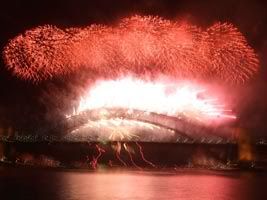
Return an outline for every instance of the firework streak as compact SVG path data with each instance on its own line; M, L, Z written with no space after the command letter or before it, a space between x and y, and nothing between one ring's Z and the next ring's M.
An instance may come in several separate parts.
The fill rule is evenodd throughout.
M85 68L94 73L112 78L126 74L135 74L138 76L145 76L154 77L160 74L174 77L178 79L184 78L189 79L206 79L222 80L229 83L241 83L246 81L250 78L257 72L259 65L257 56L253 50L247 43L245 38L233 25L226 23L217 23L205 30L185 22L181 21L172 21L150 16L144 17L138 16L134 16L129 18L124 18L114 25L110 26L98 25L93 25L83 28L75 28L61 29L51 25L42 26L29 30L13 39L6 46L3 52L4 58L7 68L11 70L13 74L23 79L30 80L36 82L56 76L60 76L80 69Z

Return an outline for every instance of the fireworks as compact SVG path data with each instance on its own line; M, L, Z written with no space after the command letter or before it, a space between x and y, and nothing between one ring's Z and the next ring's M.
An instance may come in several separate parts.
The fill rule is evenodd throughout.
M66 121L67 125L65 130L69 130L68 137L76 140L101 141L155 141L159 142L170 141L175 141L181 137L188 139L200 137L211 133L213 128L232 121L237 118L227 106L226 103L222 104L219 100L211 96L199 83L197 86L192 83L184 82L145 81L128 77L124 78L115 80L104 80L96 82L94 86L91 85L89 90L82 98L78 106L71 115L68 115ZM217 130L215 135L225 135L225 133Z
M182 117L190 119L192 122L207 123L214 123L215 120L219 121L223 121L236 118L231 112L231 110L227 109L225 105L219 103L217 99L209 97L205 98L206 91L202 88L191 83L166 83L162 81L148 82L127 77L126 78L115 80L110 80L98 81L95 86L92 86L86 95L81 100L75 114L91 109L108 108L123 108L128 109L131 113L131 109L140 110L177 117L177 118Z
M4 57L7 67L17 76L23 79L31 80L37 82L51 77L63 75L83 68L87 68L91 71L101 75L113 78L127 74L135 74L138 76L145 76L154 77L162 74L176 78L197 79L208 79L221 80L232 83L237 83L244 82L253 76L258 71L258 60L257 56L253 50L247 43L245 38L233 25L226 23L217 23L205 30L185 22L181 21L171 21L149 16L147 17L136 16L123 19L114 26L93 25L83 28L74 28L62 29L52 26L42 26L29 30L13 39L8 43L4 50Z
M117 24L108 26L102 25L91 25L84 28L73 28L61 29L57 27L48 25L42 26L29 30L9 41L3 52L4 60L8 69L16 76L23 79L37 82L54 77L62 76L69 73L85 69L89 78L91 73L99 76L95 84L90 85L88 92L84 94L75 112L67 117L67 133L63 140L110 142L117 159L123 166L129 165L120 155L121 151L127 154L133 166L139 169L139 165L135 161L134 154L139 154L143 161L147 165L155 167L153 163L146 159L141 145L137 141L164 142L178 142L181 135L184 143L194 141L194 136L210 127L237 119L227 105L216 98L216 94L211 95L201 83L206 81L222 81L228 83L242 83L248 80L258 71L259 63L257 55L247 42L243 35L233 25L226 23L217 23L206 29L201 28L183 21L173 21L151 16L134 16L120 20ZM87 160L91 167L95 169L107 150L100 145L95 144L96 154ZM130 141L137 145L126 144ZM165 78L169 81L159 80Z
M117 118L113 118L109 119L102 119L94 121L90 120L84 125L79 126L75 129L70 132L66 137L67 138L72 141L100 141L100 142L104 141L108 142L113 141L147 141L161 142L174 141L177 136L174 130L172 130L148 123L136 120L123 119Z

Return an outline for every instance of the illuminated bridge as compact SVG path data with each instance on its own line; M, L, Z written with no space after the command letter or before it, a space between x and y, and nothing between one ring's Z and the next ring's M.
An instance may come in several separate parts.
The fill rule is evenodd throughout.
M144 142L156 142L179 143L199 143L218 144L235 143L235 142L230 133L231 129L230 127L213 127L213 128L205 126L200 123L193 123L183 116L175 117L144 111L131 109L114 108L110 109L102 108L101 109L89 110L83 112L77 115L73 115L58 123L56 127L51 127L45 131L48 134L42 134L22 135L16 134L12 137L2 136L0 140L7 142L77 142L120 141L129 142L133 141Z

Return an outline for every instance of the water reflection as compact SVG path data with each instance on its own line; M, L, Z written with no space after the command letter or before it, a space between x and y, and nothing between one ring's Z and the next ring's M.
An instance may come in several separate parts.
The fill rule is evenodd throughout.
M65 176L65 185L68 189L68 196L64 196L64 199L105 199L197 199L216 199L220 200L233 199L253 199L253 195L251 195L251 191L255 189L249 177L242 174L230 175L232 174L207 174L193 172L193 174L187 172L187 173L182 172L177 174L163 173L144 173L128 172L112 173L87 174L82 173L80 174L74 174L72 173ZM252 176L255 178L256 174ZM257 180L255 184L257 185Z
M96 200L117 199L115 200L132 199L156 200L159 199L192 199L196 200L209 199L223 200L264 199L267 194L265 187L267 182L267 178L266 174L231 172L224 172L218 173L207 171L186 171L182 170L176 173L158 172L127 172L123 171L93 172L70 172L20 169L4 170L0 170L0 188L1 196L5 197L4 199L48 199L71 200L86 200L91 199Z

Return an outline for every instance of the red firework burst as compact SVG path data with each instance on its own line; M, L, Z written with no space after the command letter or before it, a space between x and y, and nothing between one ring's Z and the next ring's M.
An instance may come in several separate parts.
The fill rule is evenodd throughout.
M11 70L13 74L23 79L38 81L65 74L85 67L104 75L114 77L119 75L132 73L139 75L147 74L152 75L162 74L179 78L210 79L221 80L232 83L236 83L245 82L257 72L259 65L258 57L253 50L247 43L245 38L233 25L226 23L217 23L205 30L184 22L166 20L156 17L147 17L135 16L121 20L118 24L112 26L92 25L85 28L74 28L62 29L52 26L42 26L29 30L13 39L6 46L3 53L7 68Z

